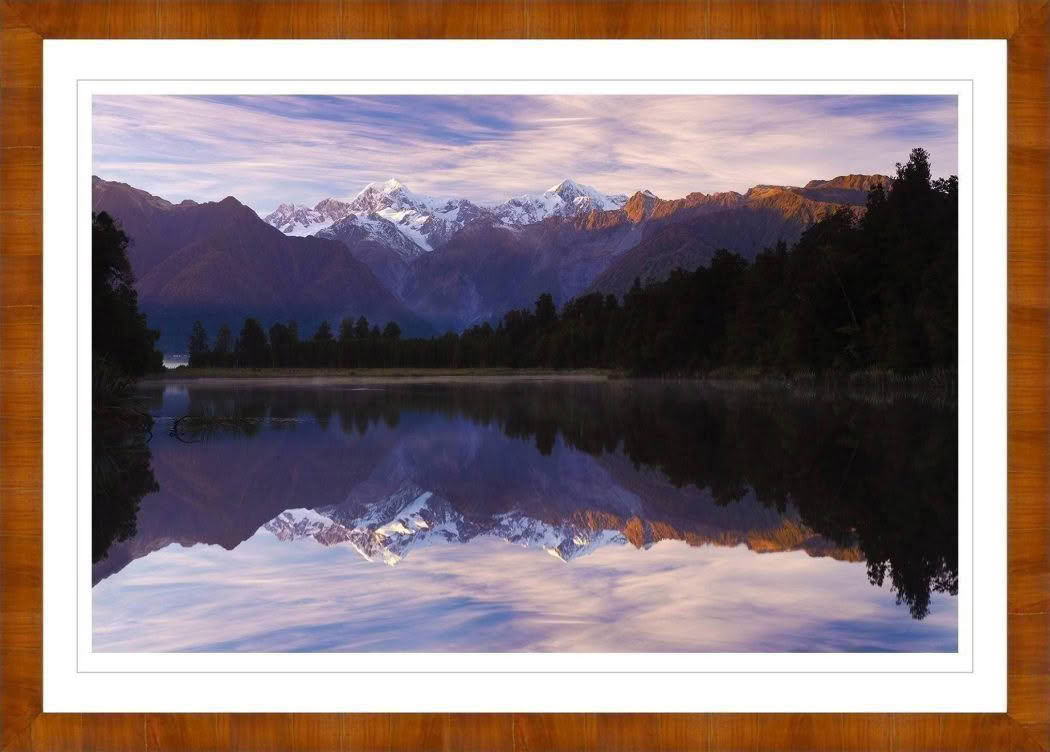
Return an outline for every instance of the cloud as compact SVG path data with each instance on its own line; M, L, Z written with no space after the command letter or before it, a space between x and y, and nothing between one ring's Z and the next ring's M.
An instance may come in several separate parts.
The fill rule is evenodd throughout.
M93 588L94 651L289 651L608 652L955 651L957 630L956 599L935 594L928 618L916 622L888 589L869 585L864 564L811 557L803 552L757 554L744 547L690 546L678 541L663 541L646 550L612 544L568 563L500 540L479 538L466 544L440 544L416 550L395 567L363 560L348 543L325 548L310 539L282 543L264 529L232 551L204 544L185 548L175 544L137 560Z
M568 176L608 192L630 193L645 187L664 197L679 197L693 191L744 190L758 183L796 184L846 173L890 172L917 145L931 151L935 174L953 174L957 168L957 110L955 97L887 96L245 96L232 97L108 95L95 97L93 104L94 171L102 177L125 181L169 199L216 200L231 194L257 209L266 210L285 200L311 204L325 197L354 195L365 183L397 177L418 192L486 201L542 190Z

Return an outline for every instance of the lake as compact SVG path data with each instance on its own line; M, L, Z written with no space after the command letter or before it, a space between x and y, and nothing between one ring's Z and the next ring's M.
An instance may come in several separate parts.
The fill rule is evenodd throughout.
M957 648L957 414L954 408L911 398L798 395L783 390L723 389L691 382L549 378L374 380L331 378L145 382L141 389L143 406L154 418L152 435L97 455L94 466L130 468L93 500L93 649L97 651L412 651L761 652L886 651L955 652Z

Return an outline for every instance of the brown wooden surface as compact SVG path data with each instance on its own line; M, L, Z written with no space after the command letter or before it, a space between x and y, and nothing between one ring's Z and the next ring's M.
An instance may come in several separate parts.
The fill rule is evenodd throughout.
M758 0L635 1L446 0L218 1L188 0L0 0L0 477L0 750L543 750L685 750L734 749L875 750L1050 749L1050 377L1050 232L1050 95L1050 20L1046 0L878 0L856 1ZM126 38L594 37L829 38L1009 38L1009 555L1009 649L1007 715L445 715L115 715L41 714L41 63L43 38Z

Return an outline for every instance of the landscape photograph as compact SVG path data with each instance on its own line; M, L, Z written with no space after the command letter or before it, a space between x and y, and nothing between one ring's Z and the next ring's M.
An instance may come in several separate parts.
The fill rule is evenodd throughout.
M92 402L91 597L92 650L105 653L956 653L959 648L958 348L959 322L958 108L954 95L117 95L93 96L91 203Z

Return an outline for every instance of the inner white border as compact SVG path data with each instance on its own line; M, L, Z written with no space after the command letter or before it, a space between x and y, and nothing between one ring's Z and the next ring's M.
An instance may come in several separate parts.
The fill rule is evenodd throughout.
M1006 711L1006 108L1006 47L1004 41L178 41L44 40L44 711L784 711ZM90 524L75 502L90 500L90 266L75 251L90 248L91 96L102 93L322 93L953 94L959 97L960 259L959 487L960 491L959 652L955 654L375 654L120 654L91 652ZM565 80L565 60L572 60L572 80ZM385 80L353 78L381 73Z

